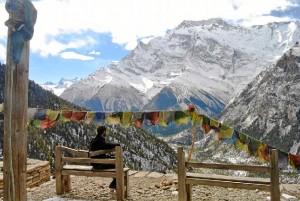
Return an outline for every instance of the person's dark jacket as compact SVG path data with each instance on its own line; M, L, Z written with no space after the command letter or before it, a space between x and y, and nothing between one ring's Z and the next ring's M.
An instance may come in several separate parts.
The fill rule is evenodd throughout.
M113 149L114 147L119 146L120 146L120 144L110 143L106 142L104 138L98 135L91 141L90 146L90 151L105 150ZM99 169L114 168L114 165L110 164L98 164L92 163L91 165L95 166L94 167L94 168ZM102 155L97 155L90 158L113 158L113 157L107 154L100 154Z

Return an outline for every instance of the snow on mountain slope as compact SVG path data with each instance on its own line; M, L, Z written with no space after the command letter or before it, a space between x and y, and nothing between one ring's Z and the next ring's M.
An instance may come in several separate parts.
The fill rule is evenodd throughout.
M283 151L298 154L300 153L300 67L300 46L298 42L294 47L289 50L280 58L276 64L271 66L259 75L233 100L226 107L219 117L219 120L224 122L238 130L241 130L256 138L266 143L279 148Z
M204 21L184 21L176 28L170 31L163 37L154 38L147 44L140 43L130 54L122 59L118 64L105 67L100 69L88 77L73 85L64 92L61 97L75 103L94 110L109 111L130 111L146 109L151 110L156 110L158 105L163 109L186 108L186 104L195 99L194 103L199 111L210 116L218 114L229 101L234 97L257 75L268 66L279 58L287 50L295 44L300 35L300 26L299 22L271 23L263 26L241 27L231 25L219 19L212 19ZM206 109L201 109L201 105L205 105ZM163 104L156 101L164 100Z
M58 83L48 82L47 82L43 84L39 84L40 86L46 90L51 91L56 95L59 96L63 93L65 89L69 88L72 84L80 80L78 78L72 79L68 79L62 78Z

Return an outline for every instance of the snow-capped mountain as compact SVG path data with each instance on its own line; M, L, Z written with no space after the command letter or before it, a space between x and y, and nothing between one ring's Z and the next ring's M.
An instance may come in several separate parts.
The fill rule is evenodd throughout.
M184 21L176 28L170 31L163 37L154 38L147 44L141 43L127 56L122 59L119 63L102 68L65 90L61 97L86 108L99 111L120 111L186 109L188 103L192 102L201 113L212 116L221 112L225 105L259 73L282 56L284 52L293 46L300 37L300 22L290 22L270 23L266 25L246 27L234 26L220 19L211 19L204 21Z
M79 81L79 78L72 79L68 79L62 78L58 83L48 82L43 83L45 84L40 84L40 86L46 90L53 92L55 95L59 96L69 87L73 84Z
M226 107L220 115L219 120L229 125L234 126L235 129L243 131L251 136L279 149L285 152L296 154L300 154L300 69L300 46L298 42L294 47L289 50L279 59L277 63L271 66L259 75L234 99Z

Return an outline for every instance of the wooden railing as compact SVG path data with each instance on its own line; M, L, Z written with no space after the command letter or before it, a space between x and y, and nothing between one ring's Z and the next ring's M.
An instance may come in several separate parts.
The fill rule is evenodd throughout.
M192 199L191 191L192 185L199 185L218 186L228 188L236 188L253 190L257 189L270 192L272 201L279 201L280 199L279 177L278 160L278 155L277 150L271 150L269 166L248 165L228 164L205 163L197 162L187 162L185 159L185 154L182 147L178 147L178 183L179 201L191 201ZM222 169L223 170L237 170L253 172L264 172L269 173L269 178L236 177L220 175L211 175L195 173L187 173L185 169L190 167L193 168Z

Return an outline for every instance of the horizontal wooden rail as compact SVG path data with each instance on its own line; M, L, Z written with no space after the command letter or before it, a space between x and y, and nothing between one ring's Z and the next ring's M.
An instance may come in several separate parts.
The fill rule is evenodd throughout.
M70 148L62 146L57 148L61 149L61 152L64 152L72 155L75 156L87 157L89 156L89 152L85 150L77 150Z
M268 184L263 184L247 182L246 181L244 182L231 181L217 180L206 179L196 178L187 178L186 180L186 184L194 184L212 186L218 186L228 188L235 188L244 189L253 190L257 189L265 191L270 191L271 187L270 183Z
M117 159L105 159L89 158L82 158L66 157L62 157L62 162L66 162L83 163L93 163L110 164L115 164L116 160Z
M186 162L186 167L200 168L215 169L234 170L248 171L259 172L270 172L270 168L267 166L250 165L236 164L229 164L211 163L192 162Z
M187 173L187 177L190 178L199 178L203 179L218 180L231 181L236 182L257 183L266 184L270 184L270 178L265 178L247 177L239 177L233 176L217 175L193 173Z
M89 157L93 157L93 156L105 154L115 152L115 148L107 150L90 151L89 153Z

